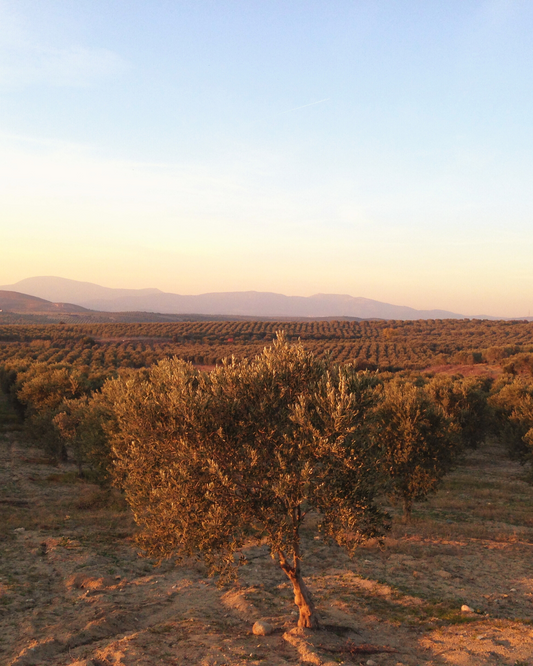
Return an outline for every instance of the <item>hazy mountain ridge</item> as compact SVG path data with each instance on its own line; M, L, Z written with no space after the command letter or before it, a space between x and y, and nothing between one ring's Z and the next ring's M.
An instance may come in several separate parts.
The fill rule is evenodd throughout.
M419 310L406 306L400 306L361 297L354 297L344 294L316 294L310 297L290 296L269 292L246 291L242 292L215 292L196 295L183 295L163 292L156 288L140 289L114 289L91 283L56 277L35 277L22 280L12 285L0 287L3 290L22 293L57 303L68 302L83 308L105 312L121 312L130 311L169 314L185 314L272 317L340 317L398 319L410 320L429 319L465 318L465 315L439 309L429 310ZM475 318L497 319L495 317L479 316Z
M116 289L105 287L92 283L51 276L25 278L12 285L0 287L0 289L20 292L54 302L72 302L84 307L90 307L85 305L88 301L97 299L108 300L125 296L131 293L144 294L163 293L158 289L152 288L135 290L129 289Z
M14 324L39 325L53 323L84 324L91 323L167 323L214 320L226 321L230 319L236 321L253 319L253 317L247 317L216 315L204 315L192 313L186 314L164 314L160 313L128 311L122 312L102 312L67 303L53 303L44 299L13 291L0 290L0 324Z

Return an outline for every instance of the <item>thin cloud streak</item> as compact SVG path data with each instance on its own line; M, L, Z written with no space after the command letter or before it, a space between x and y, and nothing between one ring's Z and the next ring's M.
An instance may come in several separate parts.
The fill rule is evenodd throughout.
M292 108L277 115L282 115L282 114L291 112L297 110L313 106L329 101L330 101L331 98L326 98L321 100L310 103L300 106Z

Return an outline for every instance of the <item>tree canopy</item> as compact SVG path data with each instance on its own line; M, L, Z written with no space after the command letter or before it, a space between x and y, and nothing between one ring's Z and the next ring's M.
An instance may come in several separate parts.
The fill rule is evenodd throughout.
M301 527L309 511L317 512L322 533L351 551L364 539L380 534L387 520L373 502L382 482L377 463L379 456L377 441L368 435L369 401L363 398L372 388L348 369L330 367L297 345L289 345L282 335L252 361L228 361L207 374L198 371L191 365L175 359L162 361L151 369L146 378L110 381L102 390L114 406L116 429L112 442L116 481L122 487L142 530L141 543L148 553L162 557L198 555L205 559L212 570L228 575L235 571L238 551L252 538L268 543L272 554L291 581L300 613L298 625L313 628L319 626L312 600L301 575Z

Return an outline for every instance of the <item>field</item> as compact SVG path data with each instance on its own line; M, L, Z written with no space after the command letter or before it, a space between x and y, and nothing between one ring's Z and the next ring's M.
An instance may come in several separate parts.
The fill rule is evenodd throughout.
M62 363L97 372L110 371L123 367L144 367L162 358L174 355L200 365L213 365L234 354L238 358L254 356L273 340L278 330L284 330L289 340L301 340L306 348L319 356L327 354L334 361L342 363L350 362L361 368L397 371L403 369L420 370L431 366L454 365L486 366L492 370L502 365L513 371L533 368L533 322L517 321L443 320L397 321L313 321L303 322L225 321L135 324L0 325L0 363L23 364L27 362Z
M533 489L522 480L522 467L507 460L494 442L469 454L435 497L415 508L413 524L406 526L397 520L382 546L374 541L362 547L351 561L336 547L305 533L303 573L315 597L323 629L315 633L295 629L296 617L288 583L263 546L248 547L238 583L220 589L194 560L177 565L167 561L160 566L139 556L131 542L135 527L120 495L78 479L72 465L51 466L39 450L27 446L4 401L0 451L0 662L11 665L119 666L197 664L207 666L310 664L449 665L533 664ZM275 629L270 636L253 636L251 629L256 619L266 619ZM470 612L461 612L463 603L474 609Z
M297 615L289 583L264 546L251 543L244 551L245 561L238 582L221 588L198 561L156 563L141 556L134 546L136 526L120 492L81 479L73 462L53 462L20 422L21 403L14 399L14 389L33 388L25 394L30 412L42 400L92 394L108 376L148 366L174 354L208 369L229 356L252 357L270 343L280 328L315 354L362 369L381 370L384 377L421 372L530 378L533 373L533 323L466 321L372 322L193 322L169 323L0 326L0 371L9 396L0 393L0 663L12 666L149 666L153 664L217 666L305 664L361 664L389 666L428 664L533 666L533 488L525 481L526 468L511 460L492 436L481 448L469 452L431 500L415 505L413 521L406 525L400 519L400 508L392 506L393 526L383 542L366 542L351 560L336 546L317 536L311 515L303 536L303 574L315 598L322 628L317 632L295 629ZM255 637L251 627L260 618L272 624L273 634Z

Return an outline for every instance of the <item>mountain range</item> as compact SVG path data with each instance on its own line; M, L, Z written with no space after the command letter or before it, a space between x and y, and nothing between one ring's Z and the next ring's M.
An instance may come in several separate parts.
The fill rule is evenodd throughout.
M156 323L167 323L188 321L227 320L228 316L218 315L178 314L167 314L129 311L123 312L104 312L87 309L70 303L55 303L44 299L14 291L0 289L0 324L24 324L77 323ZM231 316L232 320L254 319L251 317L245 317Z
M56 311L66 305L101 312L147 312L167 314L188 314L272 318L330 318L340 317L370 319L395 319L404 320L427 319L466 318L464 315L443 310L419 310L405 306L400 306L365 298L336 294L317 294L309 297L291 296L268 292L247 291L243 292L219 292L196 295L183 295L164 292L158 289L114 289L91 283L56 277L46 276L28 278L10 285L0 286L0 290L24 294L48 301ZM475 318L494 319L494 317L479 316Z

